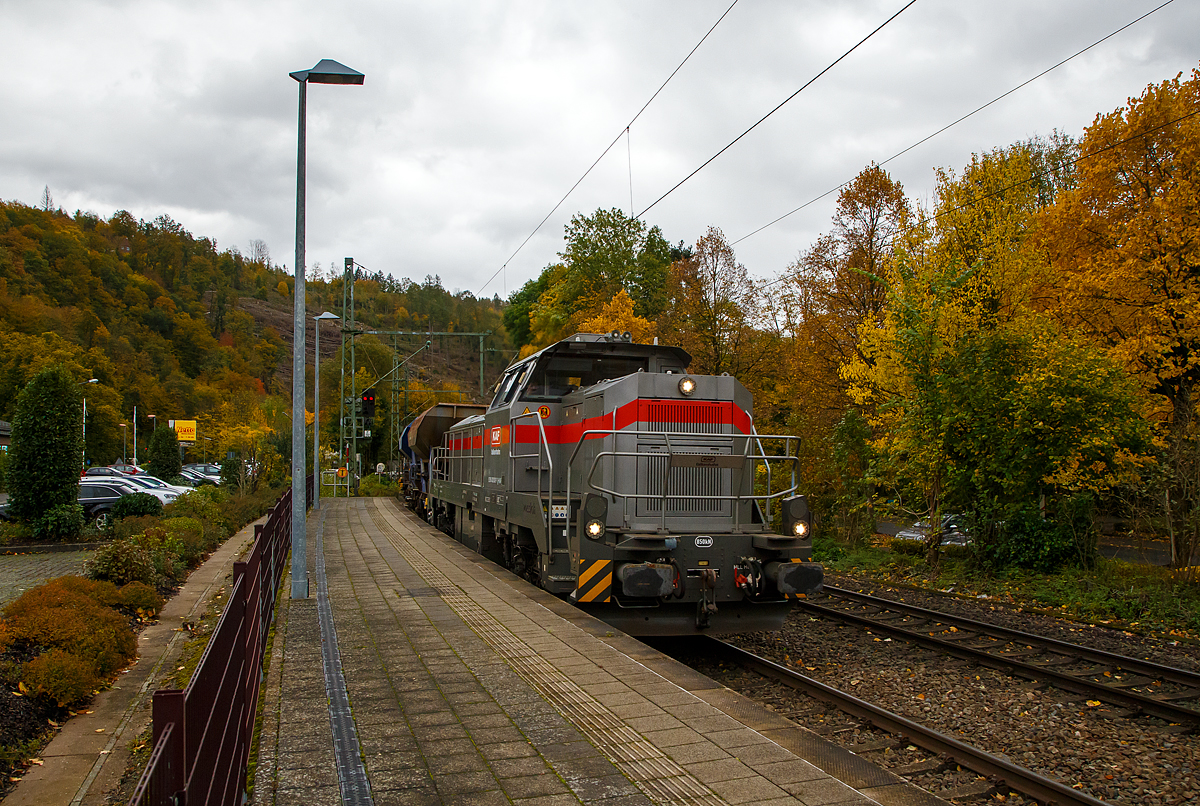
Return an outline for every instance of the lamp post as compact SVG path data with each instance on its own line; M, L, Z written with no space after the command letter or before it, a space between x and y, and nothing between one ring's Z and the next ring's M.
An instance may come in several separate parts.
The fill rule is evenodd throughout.
M122 463L127 465L127 436L128 432L126 423L121 423L120 426L122 428L123 440L123 444Z
M338 316L327 311L314 317L315 341L314 376L314 428L313 449L314 485L313 510L318 509L320 505L320 470L319 447L319 387L320 383L319 368L319 343L320 323L324 320L341 320Z
M82 432L83 444L81 450L81 476L86 470L86 426L87 408L86 404L87 400L86 393L83 397L82 418ZM90 384L98 383L98 379L92 378L88 380L77 384L83 386Z
M333 60L323 59L312 69L293 72L288 74L299 83L296 226L293 330L292 439L292 504L291 531L292 553L292 598L308 598L308 587L306 549L305 456L305 267L306 104L307 83L362 85L365 75Z

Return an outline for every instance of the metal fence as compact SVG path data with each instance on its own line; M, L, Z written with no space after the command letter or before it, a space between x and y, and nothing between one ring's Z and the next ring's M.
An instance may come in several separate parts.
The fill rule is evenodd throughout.
M183 690L161 689L153 694L153 750L146 769L134 790L129 806L186 806L190 804L242 804L268 632L290 547L292 494L290 489L272 507L264 524L255 526L255 541L246 561L234 563L233 581L225 609L189 683ZM313 478L306 479L306 503L311 505Z

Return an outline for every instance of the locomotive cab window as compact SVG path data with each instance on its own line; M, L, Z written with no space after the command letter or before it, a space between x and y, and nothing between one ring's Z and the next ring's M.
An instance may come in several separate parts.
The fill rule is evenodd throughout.
M491 405L493 409L512 402L517 391L530 373L532 365L528 363L509 372L506 376Z
M529 401L556 400L579 389L588 387L605 380L609 380L648 370L648 359L644 357L614 356L591 358L568 356L551 356L548 361L539 364L520 399Z

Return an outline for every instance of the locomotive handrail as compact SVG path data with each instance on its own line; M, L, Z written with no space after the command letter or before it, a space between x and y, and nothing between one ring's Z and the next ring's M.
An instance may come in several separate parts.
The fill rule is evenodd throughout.
M430 453L430 467L429 474L431 479L442 480L449 480L449 472L448 467L444 469L441 460L449 456L449 450L442 446L435 446Z
M584 479L585 483L591 490L617 498L638 500L660 499L664 502L660 522L665 530L666 508L665 503L668 499L679 500L726 500L738 502L763 500L768 502L788 495L798 488L796 473L800 456L791 454L790 447L793 441L799 444L799 437L792 435L759 435L756 431L751 434L717 434L694 432L638 431L638 438L661 437L670 452L663 454L653 454L636 451L601 451L596 454ZM664 479L664 494L651 493L621 492L596 485L594 475L603 457L623 457L640 458L656 456L694 455L670 451L670 438L698 438L711 441L715 438L729 440L742 439L747 442L741 458L745 461L761 461L769 468L772 461L788 461L792 467L792 486L773 494L768 486L766 495L754 495L752 481L750 494L719 495L715 494L666 494L671 466L668 459L667 475ZM614 428L610 429L591 429L584 431L577 442L568 462L566 497L569 505L571 488L571 475L570 471L583 445L590 436L618 436L628 433ZM782 440L787 447L785 455L767 455L761 439ZM740 528L740 513L734 506L734 529ZM751 442L758 442L759 453L750 453Z
M510 467L510 475L514 490L516 482L516 459L529 458L538 458L538 470L537 493L539 501L539 509L542 495L541 453L544 446L548 465L549 475L547 494L548 499L546 510L542 511L541 516L547 541L551 541L553 494L553 479L554 473L553 460L543 422L539 412L532 411L513 416L510 421L510 425L520 419L533 417L537 419L539 438L538 448L536 454L513 454L513 447L516 443L516 427L510 429L509 453Z
M772 469L770 463L766 461L765 466L767 476L766 485L768 492L772 487ZM764 518L766 522L770 523L772 518L771 505L771 497L766 499L767 504ZM799 483L796 477L796 468L798 463L793 463L792 474L792 486L790 489L797 489ZM753 432L760 451L765 453L765 447L762 443L763 438L755 429ZM787 443L788 456L790 456L790 439ZM770 434L767 439L773 438ZM800 439L797 437L797 444Z

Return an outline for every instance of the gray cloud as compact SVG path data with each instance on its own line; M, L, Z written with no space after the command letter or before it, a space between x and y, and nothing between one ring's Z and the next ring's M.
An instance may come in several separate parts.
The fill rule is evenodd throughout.
M254 237L267 241L277 262L292 264L295 180L296 85L286 74L332 57L368 74L364 87L309 87L308 259L324 268L350 254L372 269L415 278L437 273L448 287L477 292L728 6L728 0L695 0L689 3L413 2L284 3L57 0L36 4L0 1L0 64L12 79L0 91L6 122L0 145L0 197L34 204L47 184L59 204L107 215L124 208L146 219L166 212L192 231L244 249ZM1153 2L923 0L647 215L672 241L693 241L713 224L735 239L858 173L1157 5ZM642 209L901 6L901 2L743 0L636 123L628 146L622 141L485 293L509 293L557 257L563 226L575 213L630 205ZM887 167L917 198L929 198L935 167L959 168L975 153L1058 128L1072 134L1152 84L1196 67L1200 9L1178 1L1091 52ZM828 225L831 198L738 245L738 255L754 274L778 273Z

